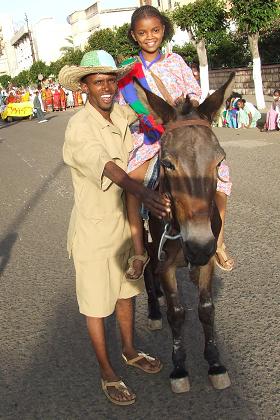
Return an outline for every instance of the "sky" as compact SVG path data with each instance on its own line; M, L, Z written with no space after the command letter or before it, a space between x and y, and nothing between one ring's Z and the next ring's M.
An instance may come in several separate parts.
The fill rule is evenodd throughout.
M19 24L23 23L25 18L25 13L27 14L30 24L34 24L43 17L53 17L57 23L66 23L67 16L77 10L83 10L96 2L96 0L49 0L45 2L40 2L40 0L0 0L0 13L9 14L13 19L14 23ZM117 0L118 7L134 6L136 1L128 0ZM102 0L106 8L116 7L116 0Z

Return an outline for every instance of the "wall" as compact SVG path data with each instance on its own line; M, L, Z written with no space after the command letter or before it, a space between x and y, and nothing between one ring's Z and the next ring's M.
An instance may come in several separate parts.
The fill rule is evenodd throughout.
M235 69L229 69L211 70L209 73L210 89L216 90L218 88L226 81L229 75L232 71L236 71L236 77L235 81L234 90L244 95L254 95L254 90L253 73L252 68L237 68ZM280 89L280 64L275 65L267 65L262 67L262 76L264 92L265 95L269 95L271 96L276 88Z

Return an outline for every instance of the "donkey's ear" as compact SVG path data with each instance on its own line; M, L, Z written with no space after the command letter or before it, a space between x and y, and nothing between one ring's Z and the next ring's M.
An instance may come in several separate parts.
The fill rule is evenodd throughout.
M227 82L217 90L213 94L206 98L204 102L196 109L199 114L204 116L211 122L213 121L216 115L225 101L230 95L232 92L235 80L235 72L232 72Z
M175 109L164 100L160 97L151 92L142 86L138 79L134 77L133 78L138 95L139 98L145 106L149 111L157 123L166 124L172 120L176 120L176 116L177 114Z

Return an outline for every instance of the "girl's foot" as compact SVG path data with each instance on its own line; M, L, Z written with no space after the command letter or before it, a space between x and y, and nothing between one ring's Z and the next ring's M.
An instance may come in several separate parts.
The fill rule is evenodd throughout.
M217 247L215 258L216 265L218 265L218 267L225 271L232 271L234 267L234 260L228 255L225 244L224 243L220 246L222 247Z

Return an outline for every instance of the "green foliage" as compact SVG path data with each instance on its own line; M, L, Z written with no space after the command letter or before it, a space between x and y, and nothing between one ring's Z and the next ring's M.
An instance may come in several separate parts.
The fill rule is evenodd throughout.
M0 86L1 86L5 89L7 88L11 80L11 76L7 75L1 75L0 78Z
M23 70L16 76L11 80L12 84L17 87L25 87L29 85L31 80L30 79L30 71L28 70Z
M180 55L181 55L185 62L190 63L194 62L198 62L198 58L196 49L193 44L189 43L187 43L182 46L181 47L176 45L175 44L172 50L176 53Z
M49 69L49 65L48 67L45 62L39 60L32 64L32 65L29 70L29 74L30 82L35 83L39 82L38 81L38 75L41 74L45 77L48 77L50 73Z
M217 44L210 44L208 47L208 56L209 64L210 68L221 68L225 67L227 68L248 66L251 60L251 56L250 52L248 48L248 42L247 37L239 37L226 34L222 41Z
M64 46L60 48L60 51L64 54L70 52L72 52L75 48L73 38L73 36L68 36L70 37L66 37L65 40L70 44L65 46Z
M120 63L124 60L130 57L137 55L138 51L138 48L130 42L127 35L128 31L129 24L127 23L115 29L115 37L116 49L114 54L113 55L116 59L118 63Z
M280 43L280 29L276 29L272 31L271 31L260 37L259 44L259 49L261 58L263 63L266 64L275 64L280 63L280 51L279 47Z
M237 28L239 32L249 34L253 34L266 31L279 19L280 15L280 5L279 0L231 0L231 5L230 14L231 18L236 22Z
M182 30L186 30L191 33L195 40L200 41L198 40L204 39L207 44L211 42L219 42L225 33L227 26L228 28L227 14L224 0L197 0L196 2L181 6L175 8L172 15L173 16L173 20Z
M88 41L88 46L86 47L86 51L93 50L104 50L111 54L115 59L116 49L116 31L108 28L104 29L102 29L93 33L89 38Z

